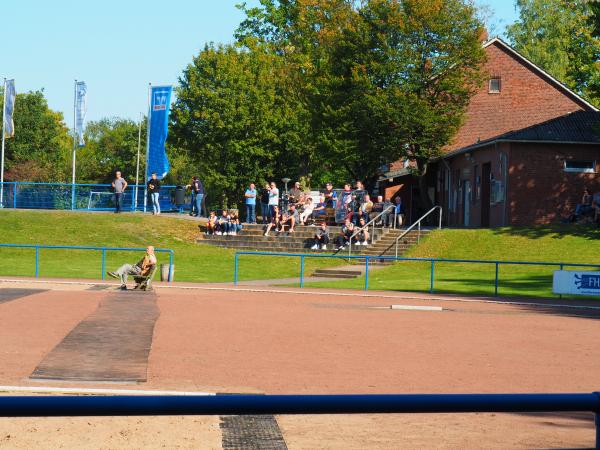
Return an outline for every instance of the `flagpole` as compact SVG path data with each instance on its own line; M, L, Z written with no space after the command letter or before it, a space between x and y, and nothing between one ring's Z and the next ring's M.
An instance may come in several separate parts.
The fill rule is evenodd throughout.
M147 129L146 152L145 171L144 178L145 182L144 197L144 212L146 212L147 204L147 197L148 167L149 148L150 142L149 136L150 130L150 124L152 111L151 104L151 98L152 86L149 82L148 89L148 110Z
M0 180L0 208L4 208L4 165L5 143L5 117L6 95L6 80L8 79L4 78L3 87L3 96L2 119L2 130L1 153L1 157ZM13 194L16 195L16 190Z
M137 157L136 176L135 199L135 208L134 208L137 212L138 196L139 175L140 161L141 140L141 136L142 124L143 114L141 113L140 112L140 116L138 132L138 140Z
M74 82L74 104L73 115L74 119L73 126L73 144L72 167L72 194L71 209L74 210L75 208L75 191L76 169L76 150L77 128L76 110L77 96L77 79Z

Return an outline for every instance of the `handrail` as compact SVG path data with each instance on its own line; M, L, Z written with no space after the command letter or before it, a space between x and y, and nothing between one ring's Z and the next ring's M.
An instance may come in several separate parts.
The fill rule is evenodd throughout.
M371 234L371 242L372 244L375 232L375 221L380 217L386 213L393 208L395 209L395 205L390 205L381 212L362 227L357 230L350 238L349 247L349 251L348 256L351 256L352 242L353 238L357 236L362 231L366 228L367 229L373 223L373 231ZM396 218L394 218L394 229L396 225Z
M101 251L101 277L103 281L105 279L106 265L106 252L109 251L146 251L146 248L136 248L128 247L124 248L116 247L80 246L58 245L32 244L23 244L1 243L0 248L22 248L35 249L35 277L39 278L39 249L65 249L82 250ZM172 273L174 252L172 249L154 248L155 253L169 253L169 265L168 282L172 281Z
M396 259L398 256L398 246L400 239L406 235L416 226L418 226L418 235L417 242L421 241L420 240L421 222L432 213L439 208L439 222L438 229L442 229L442 213L443 211L441 206L437 205L423 215L400 235L396 239L394 244L395 246L395 253Z
M515 394L365 394L343 395L244 395L239 394L218 396L141 396L129 395L107 396L7 396L0 398L0 417L44 417L186 415L238 415L359 414L422 413L474 413L563 412L592 412L595 416L595 448L600 450L600 392L587 393Z

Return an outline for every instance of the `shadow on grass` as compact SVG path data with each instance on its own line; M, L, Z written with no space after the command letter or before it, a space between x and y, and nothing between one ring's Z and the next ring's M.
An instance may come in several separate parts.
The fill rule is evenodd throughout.
M600 239L600 228L592 225L559 224L525 227L505 227L492 229L493 234L524 237L532 239L537 239L545 237L550 237L556 239L561 239L567 237L578 237L590 240L596 240Z

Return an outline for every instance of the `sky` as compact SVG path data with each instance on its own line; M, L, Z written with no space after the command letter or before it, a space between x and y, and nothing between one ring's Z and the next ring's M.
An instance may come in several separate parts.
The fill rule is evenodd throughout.
M3 44L0 53L0 78L15 78L17 93L43 89L51 109L62 112L69 128L73 123L73 84L76 79L86 82L88 89L88 111L86 120L98 120L105 117L119 117L137 120L147 109L148 84L176 84L184 68L207 42L228 43L233 42L233 33L244 15L234 6L242 0L174 0L170 2L151 0L77 0L3 0L0 40ZM493 14L490 20L490 35L501 35L505 26L517 19L512 0L475 0L478 5L487 4ZM247 0L248 5L258 4L258 0Z

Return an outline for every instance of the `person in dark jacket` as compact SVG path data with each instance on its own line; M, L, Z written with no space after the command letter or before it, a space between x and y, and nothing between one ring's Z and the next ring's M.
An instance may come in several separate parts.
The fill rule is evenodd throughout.
M269 204L269 194L270 188L268 183L264 183L266 184L260 192L260 200L261 208L262 224L267 224L271 219Z
M191 190L191 204L190 215L195 216L202 216L202 207L204 195L204 188L202 183L197 176L194 176L190 184L185 187Z
M161 211L160 212L159 196L161 184L158 178L156 173L152 173L151 178L147 184L147 192L150 197L153 209L153 215L159 215Z

